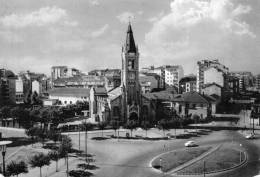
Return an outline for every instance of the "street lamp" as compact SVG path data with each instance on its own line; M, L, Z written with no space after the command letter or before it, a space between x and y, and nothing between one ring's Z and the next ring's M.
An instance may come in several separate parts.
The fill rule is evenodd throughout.
M240 164L242 160L242 150L240 150ZM242 144L240 144L240 147L242 147Z
M6 147L7 144L11 144L13 142L11 141L0 141L0 151L2 151L3 161L3 174L5 177L5 161Z

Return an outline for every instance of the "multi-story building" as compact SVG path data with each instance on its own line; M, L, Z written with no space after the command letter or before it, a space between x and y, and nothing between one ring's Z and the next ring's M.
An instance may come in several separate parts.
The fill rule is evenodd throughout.
M182 66L176 65L178 66L164 66L164 70L165 76L164 74L165 79L165 83L166 87L169 86L169 87L174 86L178 88L179 87L179 83L180 79L184 76L184 74Z
M100 70L95 70L91 71L88 73L89 75L100 76L104 76L107 80L108 83L105 85L107 85L106 87L107 91L109 91L115 88L120 86L121 82L121 70L119 69L102 69Z
M23 87L24 97L27 97L35 91L37 92L37 94L41 96L46 94L48 90L49 88L50 90L50 84L49 80L45 74L40 73L36 73L28 71L24 71L26 72L21 72L19 73L19 77L20 77L23 83Z
M108 81L106 77L102 76L87 75L85 76L77 76L66 78L62 78L56 79L53 83L53 88L59 88L63 87L72 88L83 88L100 87L107 87L108 83Z
M240 92L246 91L248 88L253 87L254 83L254 78L251 72L247 71L239 71L235 72L230 72L230 75L238 78L239 80L239 86Z
M155 77L158 75L148 75L140 74L139 76L139 80L141 88L141 92L144 93L142 94L151 92L155 89L158 89L159 87L159 82L158 77Z
M144 68L142 69L142 73L153 73L158 75L159 77L160 75L160 81L159 88L165 88L174 86L178 88L180 79L184 76L184 72L182 66L178 65L165 65L155 68L156 67L152 66L148 68Z
M16 82L16 78L17 78L13 72L9 70L4 69L0 69L0 105L9 104L15 104L16 102L16 88L15 86Z
M259 73L256 77L256 86L259 91L260 89L260 75Z
M220 73L227 74L229 70L228 67L227 67L222 64L217 60L202 60L197 62L197 76L196 91L200 93L201 93L203 85L205 84L205 76L204 72L210 68L216 68L214 72L213 69L211 69L208 73L208 77L206 78L206 82L210 82L209 81L211 78L211 73L218 71ZM220 74L217 75L220 76Z
M196 76L194 75L188 75L190 76L186 76L182 78L179 82L179 93L181 94L187 92L196 91Z
M65 78L72 77L78 75L80 75L81 72L78 69L74 68L70 68L66 66L53 66L51 69L51 77L52 81L53 81L59 78Z
M21 77L19 77L15 80L16 96L16 104L20 104L24 103L24 94L23 81Z
M161 67L156 68L153 66L151 66L147 68L142 68L141 73L146 75L149 74L157 74L155 75L159 76L159 88L161 89L165 88L165 81L164 77L165 79L164 75L165 77L164 69Z
M239 84L239 78L236 77L231 75L228 75L227 79L228 85L228 89L227 89L229 93L230 96L235 97L238 95L239 95L240 91Z

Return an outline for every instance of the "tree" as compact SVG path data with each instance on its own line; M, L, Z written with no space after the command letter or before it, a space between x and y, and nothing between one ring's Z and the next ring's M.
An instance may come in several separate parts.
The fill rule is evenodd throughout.
M53 130L53 129L49 131L48 130L47 135L48 139L53 140L56 146L56 142L59 140L60 136L60 132L59 134L58 130Z
M119 125L118 121L114 120L113 119L110 123L110 125L115 132L115 137L116 135L116 130L119 129Z
M11 108L8 106L3 106L0 110L1 118L2 116L2 125L6 126L5 125L3 118L4 119L5 119L9 117L10 117L10 112Z
M16 175L18 177L19 174L24 173L28 173L28 168L27 164L23 161L18 162L14 161L11 161L7 166L7 172L8 176L11 176Z
M56 163L56 172L58 172L58 160L60 159L60 155L58 151L50 151L48 154L51 160L55 161Z
M47 109L41 109L40 112L39 117L39 121L41 124L41 128L43 124L44 125L43 128L45 128L46 123L49 122L50 122L51 114L50 116L50 111Z
M21 114L20 110L21 111L20 107L17 106L13 108L10 110L11 117L13 118L13 122L14 122L16 121L14 121L15 119L19 122L20 122L19 117ZM20 127L20 123L17 124L19 124L19 128ZM14 123L13 123L13 127L14 127Z
M40 113L39 109L32 109L34 110L30 110L29 113L30 120L33 122L37 122L38 121L40 116Z
M27 136L31 137L32 141L34 141L36 136L37 136L37 132L39 128L35 127L32 127L28 129L27 128L25 132Z
M142 121L141 125L142 129L144 129L146 132L146 138L147 136L147 132L150 128L151 126L149 121Z
M62 158L67 156L68 153L71 152L72 148L72 141L70 137L66 136L62 136L62 139L59 149L60 158L61 156Z
M136 129L138 125L136 121L132 120L128 121L127 122L125 125L125 128L129 129L131 132L131 136L132 138L132 133L134 129Z
M35 91L34 91L31 96L31 104L35 104L33 105L37 104L40 104L41 103L38 93Z
M159 130L163 130L164 138L165 136L165 130L168 130L169 129L169 125L167 121L165 119L161 119L163 120L160 120L158 124L158 128Z
M93 129L93 124L88 123L84 122L82 125L84 130L85 130L85 149L86 157L88 155L87 152L87 139L88 131L89 131Z
M38 154L37 154L31 157L29 161L29 163L33 168L38 167L40 168L40 177L42 177L42 170L41 170L43 166L48 165L46 166L50 165L50 160L49 156L42 153Z
M107 125L105 122L100 122L98 123L98 127L102 132L102 138L103 136L103 131Z

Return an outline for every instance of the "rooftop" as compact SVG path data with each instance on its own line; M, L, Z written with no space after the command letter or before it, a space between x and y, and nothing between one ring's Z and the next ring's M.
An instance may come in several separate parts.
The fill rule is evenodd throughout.
M49 95L54 96L61 96L78 97L89 97L89 95L90 89L84 88L56 88L48 91Z

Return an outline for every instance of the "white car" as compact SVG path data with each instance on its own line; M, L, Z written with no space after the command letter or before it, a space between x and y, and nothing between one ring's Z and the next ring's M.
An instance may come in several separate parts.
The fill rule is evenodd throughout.
M187 141L184 145L187 147L193 147L198 145L193 141Z
M245 138L248 139L254 139L255 138L254 134L248 134L250 135L246 135Z

